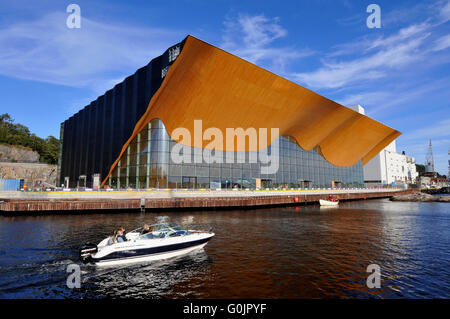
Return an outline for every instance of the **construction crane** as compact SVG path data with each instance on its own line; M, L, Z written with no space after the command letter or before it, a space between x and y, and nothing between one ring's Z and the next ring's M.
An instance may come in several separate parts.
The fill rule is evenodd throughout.
M425 172L428 173L433 173L434 171L434 160L432 148L432 141L430 140L426 157L425 164Z

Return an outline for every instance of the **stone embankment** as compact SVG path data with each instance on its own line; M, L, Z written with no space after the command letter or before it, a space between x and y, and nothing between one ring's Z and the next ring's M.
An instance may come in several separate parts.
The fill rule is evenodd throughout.
M42 181L54 185L56 184L57 166L55 165L51 165L39 162L40 156L38 153L26 147L20 146L4 145L0 145L0 179L24 179L26 186L32 187L36 181Z
M52 165L41 163L10 163L0 162L0 178L11 179L24 179L26 184L30 187L37 181L43 181L48 183L52 185L56 184L57 169L57 165Z
M394 196L389 199L392 201L401 201L422 202L450 202L450 196L435 196L420 192L416 193L401 195Z

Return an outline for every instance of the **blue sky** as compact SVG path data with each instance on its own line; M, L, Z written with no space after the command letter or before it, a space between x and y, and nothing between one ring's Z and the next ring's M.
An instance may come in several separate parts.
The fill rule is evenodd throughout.
M450 0L410 1L311 0L307 1L279 1L186 0L170 1L133 0L123 1L0 0L0 113L7 112L40 136L59 135L59 124L108 89L164 51L168 47L190 34L228 51L317 92L344 105L361 104L366 110L367 115L404 133L397 141L397 149L415 157L418 163L424 163L429 138L433 140L436 169L441 173L447 174L448 151L450 147ZM81 29L68 29L66 8L71 2L81 6ZM382 28L370 29L366 26L367 6L372 3L380 5Z

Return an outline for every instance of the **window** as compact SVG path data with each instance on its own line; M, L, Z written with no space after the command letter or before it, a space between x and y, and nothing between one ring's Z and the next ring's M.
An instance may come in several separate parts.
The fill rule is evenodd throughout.
M161 70L161 78L164 78L166 76L169 66L167 66Z
M169 50L169 63L174 61L178 56L180 53L180 46L176 46L170 49Z

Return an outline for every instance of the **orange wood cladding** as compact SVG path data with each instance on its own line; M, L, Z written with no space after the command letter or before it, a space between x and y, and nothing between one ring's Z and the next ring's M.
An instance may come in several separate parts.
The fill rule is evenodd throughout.
M292 82L189 35L180 54L169 70L161 86L150 101L147 110L137 124L129 140L125 143L119 156L113 164L108 175L101 184L104 185L130 142L153 118L158 118L164 123L169 134L175 129L181 127L188 129L194 137L194 120L202 120L203 130L212 127L219 128L225 137L226 128L269 128L279 128L280 136L292 136L302 148L308 151L314 148L319 149L326 160L337 166L350 166L355 164L361 159L366 163L402 133L393 129ZM254 151L258 149L252 149L247 142L246 151ZM211 142L203 139L203 148ZM270 144L274 139L268 133ZM222 150L227 150L224 142Z

